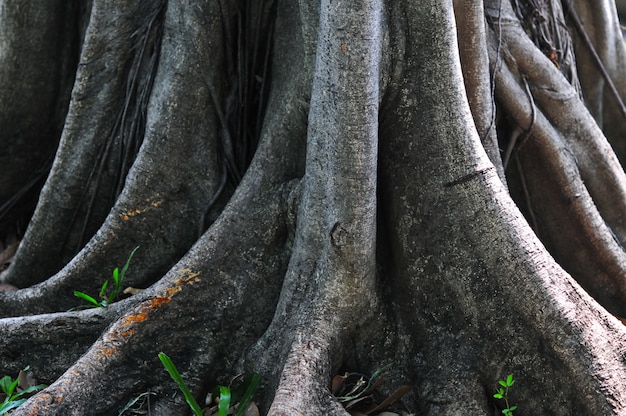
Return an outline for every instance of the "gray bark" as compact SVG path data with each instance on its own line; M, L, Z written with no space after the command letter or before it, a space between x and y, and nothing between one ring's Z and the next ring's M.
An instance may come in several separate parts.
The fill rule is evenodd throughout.
M0 124L3 128L0 159L3 172L0 182L0 237L3 241L15 224L27 222L37 200L36 196L50 167L63 125L73 81L79 45L78 36L79 8L77 2L50 1L43 5L30 1L5 1L0 7L0 18L3 23L0 29L1 44L0 61ZM32 30L33 26L39 28L35 34Z
M544 27L522 16L534 3L522 1L377 0L224 1L149 3L94 0L84 37L72 98L53 167L15 259L4 280L22 288L0 294L0 372L14 373L28 364L48 387L11 414L115 415L130 398L152 391L151 415L186 414L186 404L156 358L161 350L171 356L197 398L239 373L258 371L265 379L256 399L264 414L344 415L348 412L330 390L332 376L347 371L371 374L393 361L394 367L381 391L389 393L402 383L414 387L402 400L407 412L423 415L499 414L503 404L492 397L499 380L512 372L517 380L510 397L521 414L605 415L626 413L625 327L614 315L626 316L625 206L626 177L608 142L623 135L622 120L606 112L610 102L603 83L588 83L590 60L578 42L554 55L552 27L565 28L567 5L553 0L530 16L548 16ZM140 244L124 285L147 288L104 309L66 311L79 304L72 290L96 294L111 268L121 266L130 251ZM595 10L575 2L582 22L598 21L607 27L590 32L613 76L623 64L623 44L614 43L615 8L606 0ZM108 146L126 155L99 162L100 149ZM572 44L567 31L557 31L559 46ZM135 152L124 141L142 144ZM94 181L85 183L95 165Z

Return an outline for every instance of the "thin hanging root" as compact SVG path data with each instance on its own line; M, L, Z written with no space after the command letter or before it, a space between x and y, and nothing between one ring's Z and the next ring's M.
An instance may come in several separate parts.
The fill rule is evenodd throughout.
M583 25L570 0L563 0L565 17L570 20L578 34L580 36L591 55L598 69L616 103L621 113L626 120L626 107L619 92L595 48L591 40L585 30Z
M503 161L504 169L506 170L516 148L522 146L525 141L532 135L532 130L536 120L536 113L537 109L531 92L530 91L527 80L523 77L522 77L532 113L531 121L529 126L524 131L518 126L514 129L508 142Z
M511 28L507 26L503 35L521 74L527 78L535 101L551 124L564 136L568 138L568 148L574 152L579 169L586 186L603 218L618 238L621 244L626 246L626 176L613 150L593 118L570 84L548 64L549 60L538 51L519 28ZM506 85L519 91L519 87L508 81Z
M542 112L537 112L532 136L517 153L525 153L522 163L525 168L524 175L526 198L532 205L535 218L535 229L564 268L580 281L591 294L610 311L621 315L625 314L626 296L626 257L618 242L612 238L612 234L588 191L590 184L583 180L580 170L578 152L572 154L569 144L546 118ZM519 125L528 125L531 112L528 102L519 98L524 96L523 90L505 65L497 74L496 80L499 86L497 96L507 114ZM541 158L543 164L537 162Z
M529 216L531 225L534 231L537 233L539 229L536 215L533 209L529 191L526 179L524 170L521 162L518 157L515 157L516 167L524 195L526 204L526 208Z

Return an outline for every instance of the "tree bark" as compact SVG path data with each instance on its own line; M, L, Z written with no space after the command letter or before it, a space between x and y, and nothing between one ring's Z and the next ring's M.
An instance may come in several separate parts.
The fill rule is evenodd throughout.
M244 0L150 2L94 0L81 42L78 66L62 55L54 59L60 77L75 80L63 126L54 163L13 263L2 280L21 289L0 294L0 372L12 375L28 364L48 387L15 410L12 415L114 415L143 392L153 397L143 410L156 415L188 414L184 399L158 361L159 351L171 356L197 399L235 375L257 371L265 380L255 399L264 415L358 415L330 391L332 376L346 372L371 374L394 363L379 390L390 395L400 384L413 386L394 413L423 415L500 414L504 404L492 397L499 380L512 372L516 381L509 398L522 414L605 415L626 413L625 328L615 316L626 317L626 205L626 177L614 151L624 129L606 80L594 75L599 67L584 38L586 32L620 95L624 46L616 41L615 8L606 0L593 9L582 2L503 0L248 1ZM123 285L146 289L103 308L82 310L73 290L95 295L112 269L119 266L138 245ZM33 15L60 16L65 4L30 5ZM48 91L43 107L56 110L69 98ZM19 169L38 155L6 145L20 154ZM31 112L22 109L14 115L15 125L28 122ZM16 66L2 60L0 71L17 78ZM40 30L60 31L59 16L41 26ZM9 24L0 39L18 39ZM49 38L41 38L32 50L44 51ZM51 89L50 80L34 73L31 77ZM590 21L603 27L587 31Z
M43 5L30 1L24 2L11 1L3 3L0 9L2 48L0 71L0 123L2 127L2 150L0 157L3 173L0 183L0 237L3 241L14 230L16 223L20 229L27 222L37 201L37 196L49 169L64 121L75 72L78 39L79 9L77 2L50 1Z

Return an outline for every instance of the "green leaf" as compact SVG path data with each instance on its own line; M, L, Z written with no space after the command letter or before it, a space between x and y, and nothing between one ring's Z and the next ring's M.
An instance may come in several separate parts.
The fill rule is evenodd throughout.
M9 402L5 401L5 402L0 404L0 415L4 415L8 413L9 411L18 407L23 404L26 400L27 399L20 399L22 400L8 401Z
M510 411L513 411L517 409L517 406L515 405L510 407Z
M119 276L119 269L116 267L113 271L113 280L115 285L118 286L119 286L120 281Z
M131 252L125 264L122 269L120 274L119 281L121 282L124 277L126 272L128 269L131 261L135 253L139 248L141 246L136 246Z
M507 377L506 382L506 386L510 387L511 386L514 384L513 374L509 374Z
M230 408L231 396L230 388L225 386L219 386L220 393L220 397L218 407L218 411L217 416L227 416L229 408Z
M177 383L185 398L187 403L194 413L195 416L202 416L202 411L200 407L191 393L188 387L172 361L169 356L162 352L157 355L172 379Z
M7 394L7 396L12 396L20 380L16 379L10 384Z
M92 304L96 307L101 307L104 306L100 304L97 300L90 296L82 292L78 291L74 291L74 296L78 297Z
M107 280L105 280L105 281L102 285L101 289L99 293L99 298L103 300L105 300L107 299L106 294L106 290L108 286L109 281Z
M12 394L12 391L9 391L13 382L13 380L10 376L6 375L0 379L0 389L8 396Z
M507 383L505 382L507 381L501 380L498 382L501 386L506 387L508 387Z
M240 400L235 413L235 416L242 416L247 408L253 396L260 385L262 377L257 373L253 373L246 378L240 387L243 388L245 387L245 392Z
M131 252L125 264L120 272L118 268L115 268L113 272L114 288L109 295L107 301L109 304L114 302L118 295L120 290L120 286L127 270L128 270L131 260L139 247L140 246L136 246Z
M31 386L26 389L21 391L12 397L16 398L41 390L47 387L48 386L44 384L40 384L40 385Z
M506 415L509 414L510 410L508 409L504 409L503 408L502 413Z
M503 394L499 393L497 393L492 396L497 399L501 399L503 398Z

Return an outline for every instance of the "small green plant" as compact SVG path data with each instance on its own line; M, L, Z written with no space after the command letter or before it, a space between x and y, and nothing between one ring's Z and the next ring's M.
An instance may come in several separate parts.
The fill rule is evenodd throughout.
M113 289L107 294L109 282L108 278L102 285L99 294L99 301L93 297L83 292L78 291L74 291L74 295L90 303L90 307L106 307L115 301L121 289L121 284L126 272L128 269L132 258L139 247L138 245L131 252L126 262L121 271L117 268L114 269L112 274L113 282Z
M503 414L512 416L514 411L518 408L514 405L510 405L508 396L509 390L513 385L515 381L512 374L509 374L505 380L499 380L500 387L497 389L497 393L492 396L497 399L504 400L505 407L502 411Z
M26 381L26 373L29 369L28 365L21 371L19 376L14 380L10 376L6 375L0 379L0 388L2 391L4 399L0 404L0 415L5 415L11 410L17 408L25 402L29 396L47 386L43 384L35 385L29 385Z
M238 416L242 416L250 404L253 396L260 384L261 380L261 375L254 373L244 379L237 389L231 390L231 386L218 386L215 392L217 406L207 409L209 415L224 416L231 414ZM161 362L171 377L177 384L184 396L187 403L193 412L195 416L202 416L205 414L198 404L169 356L162 352L157 355ZM207 404L211 404L210 396ZM214 413L215 409L218 413Z

